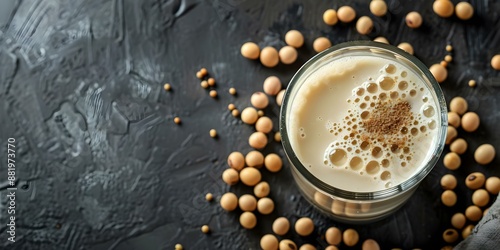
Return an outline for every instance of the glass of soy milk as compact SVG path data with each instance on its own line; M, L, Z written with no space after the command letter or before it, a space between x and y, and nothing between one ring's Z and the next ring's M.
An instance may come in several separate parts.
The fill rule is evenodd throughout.
M286 91L281 108L280 127L284 149L289 160L294 178L303 195L315 206L338 221L353 223L369 222L384 218L402 206L414 192L418 185L433 168L444 147L447 124L446 104L442 91L427 67L415 57L393 46L369 41L354 41L336 45L310 59L293 77Z

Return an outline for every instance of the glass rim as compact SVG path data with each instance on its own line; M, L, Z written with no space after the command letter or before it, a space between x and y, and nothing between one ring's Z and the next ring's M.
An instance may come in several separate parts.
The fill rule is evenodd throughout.
M397 47L382 43L371 41L350 41L335 45L321 52L314 56L301 66L291 79L284 94L282 104L280 110L279 130L281 135L281 141L286 155L292 166L296 170L310 183L317 188L326 193L343 199L363 201L372 200L383 200L404 193L416 186L429 174L436 164L440 157L444 148L445 142L447 123L447 110L445 98L440 86L426 65L414 56ZM321 59L332 53L354 47L358 47L366 49L380 49L404 58L414 65L426 79L431 84L428 87L434 91L437 99L433 98L440 113L437 120L440 122L437 127L438 131L437 140L433 145L436 145L429 160L426 162L424 167L409 178L399 184L386 189L369 192L359 192L340 189L328 184L314 176L300 161L296 155L290 143L287 130L287 111L290 101L291 90L296 86L303 75L307 72L309 68Z

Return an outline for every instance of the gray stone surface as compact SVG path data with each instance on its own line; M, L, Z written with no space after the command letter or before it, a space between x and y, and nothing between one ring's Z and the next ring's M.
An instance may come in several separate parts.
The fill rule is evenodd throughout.
M321 236L329 226L354 227L359 231L361 240L373 237L385 249L394 247L436 249L445 245L441 235L450 225L450 216L470 205L472 191L465 188L464 179L471 171L483 171L487 176L500 174L498 157L488 167L474 164L473 150L485 142L499 147L500 73L489 66L490 57L500 52L500 2L494 0L472 1L476 11L473 19L464 23L456 18L441 19L432 12L432 1L388 0L389 14L381 19L369 14L368 1L334 1L168 0L113 0L95 1L73 0L0 0L0 162L7 162L7 139L15 137L18 185L16 202L17 243L7 242L7 167L1 166L0 249L172 249L176 243L182 243L186 249L259 249L259 238L270 231L272 219L286 215L292 222L302 216L312 216L317 226L312 236L303 238L291 232L286 236L299 244L309 242L321 249L327 245ZM392 44L410 42L415 48L416 56L429 66L446 56L445 45L450 43L455 47L448 78L442 85L447 101L458 94L469 100L469 108L481 116L481 125L477 132L469 133L459 130L459 136L469 141L469 149L462 159L462 168L453 172L458 178L458 204L450 209L440 203L441 188L438 181L443 174L451 172L439 163L404 207L387 219L370 225L353 226L337 223L319 214L301 197L292 181L287 162L281 172L272 174L264 170L264 179L270 183L276 208L272 215L258 216L258 226L252 230L244 230L238 223L239 212L224 213L216 201L224 192L249 193L251 189L240 185L229 188L220 179L228 153L236 150L250 152L246 139L254 130L229 114L226 104L233 103L241 110L248 105L251 93L262 89L262 82L268 75L278 75L285 85L296 70L313 55L312 42L317 36L327 36L336 44L344 41L372 39L380 35L387 37ZM307 39L296 63L269 69L241 57L238 49L245 41L255 41L261 46L284 46L283 36L290 29L301 30ZM372 16L375 24L374 31L367 36L358 35L353 24L339 24L333 27L325 26L321 17L326 8L338 8L348 2L360 15ZM204 66L217 81L218 100L214 100L200 87L194 73ZM424 16L424 26L413 31L404 25L404 15L414 9ZM279 108L273 100L266 112L277 126ZM273 142L263 150L284 155L280 145ZM217 196L215 202L207 203L203 198L207 191ZM220 136L216 141L207 135L210 128L216 128ZM208 235L202 234L199 227L208 223L213 231ZM479 85L472 89L467 86L468 79L476 79ZM171 83L173 91L165 92L162 87L165 82ZM182 126L177 126L172 121L175 116L182 117ZM239 90L236 97L228 94L230 86Z

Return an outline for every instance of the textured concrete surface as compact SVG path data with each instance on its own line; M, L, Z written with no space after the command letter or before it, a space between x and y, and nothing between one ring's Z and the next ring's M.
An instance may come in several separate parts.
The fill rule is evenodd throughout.
M261 235L271 232L271 223L277 216L285 216L293 221L302 216L313 217L317 230L309 237L300 237L292 232L286 235L300 245L309 242L321 249L327 245L321 236L332 225L345 229L351 226L335 222L319 214L301 197L292 181L288 164L276 175L265 171L263 179L270 183L276 208L272 215L258 216L258 226L252 230L245 230L238 223L239 212L224 213L216 200L228 190L240 194L249 193L252 189L239 185L229 188L220 178L228 154L235 150L250 152L246 139L254 130L229 114L226 104L233 103L241 110L248 105L251 93L262 89L262 82L268 75L278 75L285 85L296 70L313 55L312 42L317 36L327 36L335 44L345 41L372 39L380 35L387 37L391 43L409 42L414 46L416 56L429 66L442 60L447 52L443 49L448 42L454 46L453 61L449 67L449 77L442 85L447 101L458 94L469 100L469 109L478 113L482 119L479 131L472 133L459 132L469 143L469 149L462 159L462 168L453 172L458 178L458 204L450 209L440 203L441 188L438 181L447 170L439 163L404 207L387 219L370 225L352 226L359 231L361 241L372 237L385 249L394 247L436 249L445 245L441 235L450 225L450 216L471 204L471 191L464 186L464 179L471 171L483 171L487 176L500 174L498 157L486 167L473 163L473 149L486 142L500 147L498 124L500 120L500 73L489 66L490 57L500 52L500 2L493 0L472 0L476 16L466 23L455 18L441 19L432 12L432 1L388 0L389 12L384 18L373 17L369 12L367 0L346 1L154 0L69 1L57 0L0 0L0 162L7 162L7 139L16 138L17 179L16 243L7 242L7 167L1 164L0 249L172 249L176 243L182 243L186 249L258 249ZM307 39L296 63L269 69L241 57L238 49L245 41L255 41L261 46L283 47L284 34L290 29L301 30ZM339 24L331 28L322 22L322 13L328 8L337 8L347 3L358 10L358 16L370 15L376 25L368 36L358 35L353 24ZM214 100L200 87L194 73L204 66L217 81L218 100ZM404 25L404 15L414 9L424 16L424 26L414 31ZM278 106L273 101L266 111L277 127ZM263 150L284 155L280 145L274 141ZM210 204L204 200L205 192L212 192L217 199ZM208 223L213 231L208 235L202 234L199 227ZM207 134L212 127L221 135L216 141ZM478 86L472 89L467 86L468 79L476 79ZM239 95L231 97L227 90L235 86ZM176 115L182 117L182 126L171 122ZM165 92L162 85L170 82L174 91Z

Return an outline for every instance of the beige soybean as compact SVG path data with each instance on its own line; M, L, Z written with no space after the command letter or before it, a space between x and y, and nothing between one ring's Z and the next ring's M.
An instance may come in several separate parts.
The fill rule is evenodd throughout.
M405 18L406 25L411 28L419 28L422 24L423 20L421 14L415 11L411 11L413 12L408 13Z
M228 103L228 110L232 111L232 110L236 109L236 106L234 104L230 103L229 105Z
M263 48L261 52L260 53L260 61L262 64L263 65L269 68L275 67L279 62L279 54L277 50L273 47L268 46L268 47Z
M236 195L234 193L228 192L223 195L220 200L220 204L223 209L227 211L231 211L235 210L238 205L238 199Z
M231 111L232 116L235 117L239 116L240 114L239 110L237 109L235 109Z
M213 199L213 194L212 193L208 193L205 195L205 199L208 201L212 201Z
M300 48L303 44L304 42L304 38L302 34L297 30L289 30L285 35L285 40L286 44L291 46L295 48Z
M215 129L211 129L209 132L210 137L215 138L217 137L217 131Z
M448 115L448 124L456 128L460 127L461 121L461 119L459 115L455 112L448 112L447 117Z
M483 217L487 216L490 208L489 207L487 208L483 211Z
M445 49L448 53L449 52L453 51L453 49L452 45L448 44L449 45L446 45Z
M292 241L288 239L284 239L280 241L279 245L279 249L282 250L297 250L297 248L296 244Z
M259 183L254 187L254 193L257 198L262 198L268 196L270 192L270 186L267 182L263 181Z
M465 227L462 231L462 238L465 239L470 235L474 227L474 225L469 225Z
M452 216L451 221L452 226L456 228L457 229L461 229L463 228L465 224L467 219L463 213L456 213Z
M487 191L493 195L497 195L500 191L500 178L499 178L495 176L491 176L493 177L489 177L486 181L485 187Z
M476 161L478 163L482 165L486 165L492 162L495 157L496 153L495 148L490 144L483 144L477 148L474 154L474 158Z
M264 133L260 132L255 132L251 134L248 140L249 145L253 148L257 149L261 149L265 147L266 146L268 141L267 137Z
M280 142L281 140L281 136L280 132L276 132L274 136L274 140L277 142Z
M345 214L345 202L340 200L335 199L335 200L332 201L331 208L332 213L339 215Z
M181 123L181 119L179 117L175 117L174 119L174 123L179 124Z
M448 190L453 190L457 185L457 181L456 177L450 174L446 174L445 176L444 174L440 181L440 183L443 189Z
M337 11L337 16L340 21L346 23L348 23L354 20L356 16L356 12L352 7L348 6L341 6Z
M372 14L379 17L384 16L387 12L387 5L385 1L383 0L374 0L370 2L369 8Z
M299 236L307 236L311 234L314 230L314 224L312 220L310 218L306 217L301 217L303 218L298 219L295 224L295 230Z
M264 80L263 87L264 92L269 95L273 96L277 95L282 88L282 84L279 78L275 76L269 76Z
M252 125L256 122L258 118L258 114L256 109L252 107L247 107L242 111L241 116L242 121L247 124Z
M481 188L485 183L485 175L480 172L473 172L466 177L465 182L466 186L471 189L474 190Z
M446 190L442 193L441 197L442 203L446 206L451 207L455 205L457 200L457 197L454 191L450 190Z
M201 231L205 234L208 234L210 231L210 229L208 225L204 225L201 227Z
M414 50L411 44L410 44L406 42L402 42L404 43L400 43L397 47L412 55L414 54Z
M340 229L336 227L331 227L329 228L328 228L325 234L325 238L328 244L335 245L339 245L342 239L342 233Z
M245 194L239 197L238 204L239 206L242 211L254 211L257 207L257 201L255 197L249 194Z
M448 75L447 69L442 65L440 64L433 64L429 69L430 71L433 75L438 83L441 83L446 80L446 79Z
M245 164L245 159L242 153L240 152L235 151L230 154L229 155L227 159L227 164L232 168L239 171L244 168Z
M500 54L496 54L498 55L493 56L491 60L491 64L492 68L496 70L500 70Z
M272 227L272 231L276 234L281 236L286 234L289 230L290 228L290 224L288 219L284 217L279 217L273 222Z
M252 42L245 42L241 47L240 52L243 57L254 60L259 58L260 50L259 46L256 44Z
M240 220L239 218L240 223L244 228L248 229L252 229L256 226L257 222L257 219L255 215L251 212L243 212L240 216Z
M227 168L222 174L222 178L225 183L229 185L234 185L238 183L239 179L239 172L232 168Z
M359 235L357 231L353 229L348 229L343 232L343 240L344 244L350 247L351 247L357 244L359 240Z
M361 16L356 23L356 30L357 30L359 34L365 35L371 32L373 28L373 22L370 17L366 16Z
M478 83L474 80L469 80L468 85L471 87L475 87L477 84Z
M450 107L449 105L450 111L457 113L458 115L462 115L466 112L468 108L468 104L466 100L462 97L454 97L450 102Z
M324 23L331 26L335 25L338 21L337 13L336 10L332 9L327 9L323 14L323 19Z
M316 247L312 246L314 245L308 244L304 244L298 249L301 250L316 250Z
M208 78L207 82L209 86L214 86L215 84L215 79L211 77L209 78Z
M338 247L333 245L329 245L331 246L328 246L324 249L327 250L338 250Z
M183 250L183 246L180 244L176 244L175 246L175 250Z
M264 164L267 170L271 172L277 172L281 170L283 164L280 156L274 153L271 153L267 155L264 160Z
M215 99L215 97L216 99L218 95L216 90L210 90L209 95L211 97Z
M451 152L446 154L443 160L444 165L447 169L454 170L458 169L459 168L461 164L461 160L459 155L453 152Z
M285 91L284 89L280 91L279 92L276 96L276 103L279 105L277 106L281 106L283 99L284 93L285 95Z
M231 95L236 95L237 92L235 88L231 87L228 91Z
M481 210L478 206L474 205L472 205L468 207L467 208L465 211L465 216L471 221L475 222L480 220L483 214Z
M478 115L474 112L467 112L462 116L461 123L463 129L468 132L472 132L476 131L480 124L480 119Z
M378 37L373 40L373 41L382 43L389 44L389 41L384 37Z
M266 93L260 92L256 92L252 94L250 101L253 106L258 109L263 109L267 107L269 103L269 101L267 95L264 94Z
M474 13L474 9L472 5L470 3L466 2L459 2L455 7L455 12L457 17L462 20L466 20L470 19L473 15Z
M266 133L266 134L272 131L273 125L272 121L269 117L263 116L257 120L257 121L255 125L256 130L259 132Z
M327 49L332 46L332 45L329 39L325 37L319 37L315 39L313 43L313 49L318 53Z
M364 241L362 245L362 250L380 250L380 246L379 245L375 240L372 239L368 239Z
M260 241L260 246L262 249L263 250L278 250L279 242L275 235L269 234L267 234L263 236Z
M209 87L208 82L205 80L204 80L200 82L201 87L206 89L207 88Z
M294 47L290 46L283 46L279 51L279 57L280 61L284 64L291 64L295 62L298 56L298 52L297 51Z
M254 187L256 184L260 182L261 178L261 174L258 169L250 167L249 167L241 170L240 175L240 179L245 185Z
M466 141L464 139L460 138L459 138L455 140L450 144L450 151L454 152L458 154L462 154L466 152L468 146Z
M452 228L445 230L443 233L443 237L444 241L448 243L452 243L456 241L458 238L458 232L454 229L450 229Z
M433 11L439 16L445 18L452 16L454 12L454 7L453 3L449 0L436 0L433 4Z
M457 129L452 126L448 126L447 129L447 133L445 143L447 145L453 142L453 141L456 137L458 134Z
M272 213L274 210L274 204L273 200L267 197L263 197L265 198L260 198L257 203L257 209L261 214L266 215Z
M264 164L264 157L262 153L254 150L255 151L250 151L245 157L245 162L248 167L252 167L259 168Z
M479 189L475 191L474 192L472 195L472 200L473 204L479 207L483 207L487 205L489 202L489 194L487 190L483 189Z

